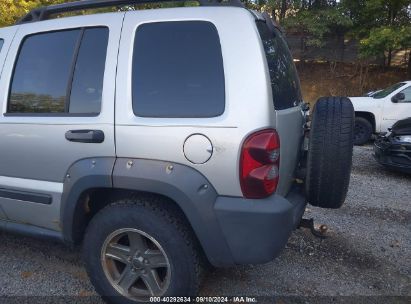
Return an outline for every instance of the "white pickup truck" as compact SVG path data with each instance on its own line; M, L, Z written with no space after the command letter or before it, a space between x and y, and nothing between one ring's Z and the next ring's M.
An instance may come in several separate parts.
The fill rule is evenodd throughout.
M363 97L349 97L354 107L355 115L355 123L354 142L356 145L360 145L364 144L370 140L373 134L384 133L397 121L411 116L411 81L405 81L393 85L383 90L378 91Z

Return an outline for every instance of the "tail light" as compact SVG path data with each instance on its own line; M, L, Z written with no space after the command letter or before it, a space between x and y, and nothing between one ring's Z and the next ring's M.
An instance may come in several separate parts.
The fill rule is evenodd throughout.
M249 198L264 198L269 196L275 192L278 184L279 178L280 144L279 136L275 130L270 129L257 132L249 136L244 143L242 149L240 163L240 181L241 187L244 197Z

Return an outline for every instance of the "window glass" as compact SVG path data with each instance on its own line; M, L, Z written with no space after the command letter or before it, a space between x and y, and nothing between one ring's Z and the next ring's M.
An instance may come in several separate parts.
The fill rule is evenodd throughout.
M15 69L12 81L8 113L60 113L65 112L65 102L67 91L67 86L70 76L74 53L79 36L80 30L71 30L69 31L48 33L31 36L25 39L21 48Z
M258 20L257 25L266 55L267 61L271 82L274 107L278 110L280 110L296 106L302 102L302 97L299 79L291 54L286 43L281 34L278 30L271 31L265 22L259 21Z
M87 29L84 33L75 68L72 85L70 98L69 109L69 113L100 113L103 87L104 74L109 32L107 28L94 28L92 29Z
M133 108L135 115L143 117L167 117L171 118L206 117L213 117L221 115L224 111L225 105L225 82L221 49L219 38L216 28L212 23L203 21L184 21L180 22L168 22L144 24L137 29L134 47L132 88Z
M3 47L4 41L3 39L0 39L0 52L2 48Z
M376 99L379 99L384 98L396 90L405 85L405 83L398 83L389 87L374 94L373 95L372 97Z
M104 74L109 32L107 28L88 28L39 34L27 37L22 44L15 68L10 91L8 113L61 113L84 114L100 114L102 95Z
M405 99L403 100L397 101L400 103L410 103L411 101L411 86L410 86L400 92L403 93L405 95Z

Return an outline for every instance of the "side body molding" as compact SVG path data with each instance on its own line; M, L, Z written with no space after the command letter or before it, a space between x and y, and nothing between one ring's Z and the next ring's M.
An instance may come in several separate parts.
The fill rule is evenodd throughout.
M115 157L101 157L97 158L91 158L80 160L72 165L67 172L64 182L60 211L63 230L63 237L65 242L72 243L78 241L73 239L73 236L76 235L75 230L79 228L73 225L77 208L82 208L80 201L80 196L86 191L95 188L112 188L112 174L115 162Z
M196 170L184 165L160 161L139 159L126 159L120 158L116 161L113 173L113 187L119 189L127 189L155 193L168 197L176 202L185 214L211 263L216 266L232 265L233 261L231 252L223 235L214 210L217 194L214 188L203 175Z

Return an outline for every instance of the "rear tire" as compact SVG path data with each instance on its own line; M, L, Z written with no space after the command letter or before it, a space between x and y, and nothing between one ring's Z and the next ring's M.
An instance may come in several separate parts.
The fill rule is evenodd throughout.
M353 145L354 115L353 105L349 99L344 97L325 97L319 99L314 107L311 125L310 138L307 166L306 189L307 199L310 204L318 207L335 209L341 207L345 200L349 184L352 161Z
M370 122L366 119L362 117L357 117L355 118L354 139L354 144L357 145L363 145L365 144L371 139L373 131L373 128Z
M84 241L83 252L89 277L96 290L106 302L114 304L127 304L143 302L149 302L151 296L193 296L197 294L200 282L200 276L202 272L197 242L191 231L181 216L174 208L170 208L170 202L154 196L138 197L117 201L106 207L95 215L88 226Z

